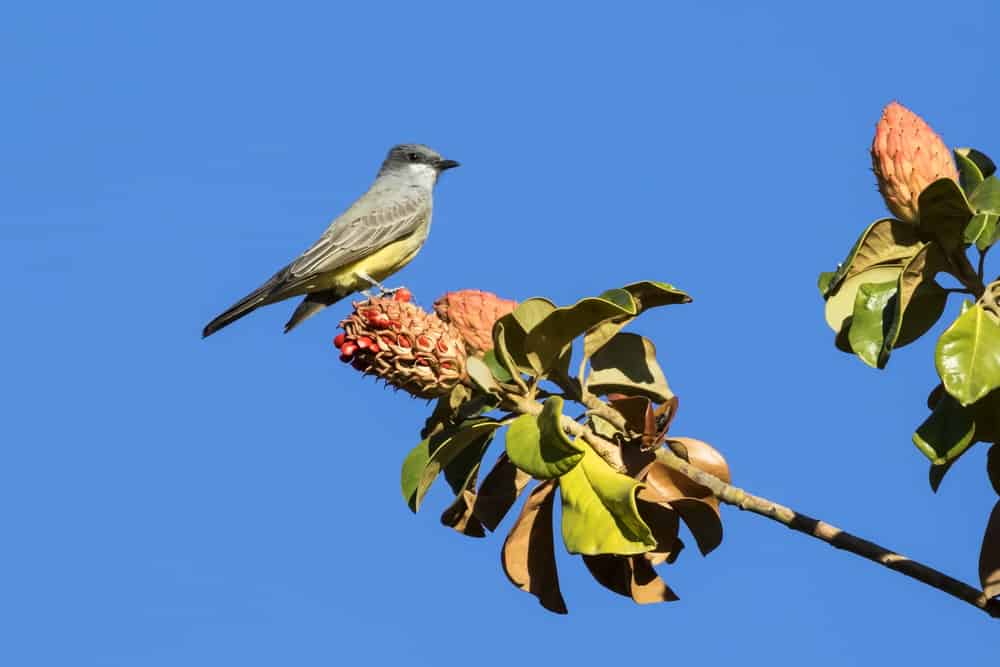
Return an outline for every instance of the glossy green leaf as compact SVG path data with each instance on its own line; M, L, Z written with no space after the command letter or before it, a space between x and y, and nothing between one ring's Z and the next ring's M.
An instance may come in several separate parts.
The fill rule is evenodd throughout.
M538 479L548 479L560 476L575 467L581 461L586 446L570 440L563 431L560 424L563 401L559 396L548 397L538 418L531 415L520 415L509 426L506 438L506 451L509 458L517 467Z
M966 147L958 148L954 151L957 160L959 156L967 159L974 163L983 178L987 178L993 175L996 171L996 167L992 160L985 154L975 149Z
M974 242L980 251L984 251L992 246L1000 237L1000 214L985 213L979 214L975 218L982 218L983 222L975 239L969 242Z
M610 290L599 297L590 297L582 299L572 306L558 308L551 312L528 333L524 348L531 351L533 363L547 371L574 339L596 326L606 321L636 316L638 309L630 294L624 290Z
M618 333L603 347L595 353L591 359L591 372L587 379L587 388L591 393L602 395L614 392L637 396L644 396L658 403L666 402L674 396L668 385L664 374L656 359L656 348L652 342L638 334L626 333Z
M656 542L649 527L637 512L636 491L644 486L632 478L616 472L588 447L580 464L559 478L560 491L562 502L562 533L567 550L572 553L593 555L600 554L638 554L656 547Z
M949 178L941 178L927 186L919 195L918 204L920 215L919 227L925 236L933 237L948 251L962 246L964 241L964 231L973 213L969 203L959 185Z
M896 280L880 283L863 283L857 291L852 322L848 334L849 342L854 353L868 365L878 369L887 326L885 322L885 310L891 299L896 295L897 285Z
M960 183L964 192L968 196L983 182L984 178L983 174L978 165L959 148L953 151L960 178Z
M840 286L843 282L876 266L891 264L901 264L910 258L920 249L918 236L914 225L890 218L884 218L874 222L863 232L844 261L839 265L838 269L824 286L820 285L821 293L826 297Z
M935 359L937 369L947 392L956 398L963 405L971 405L1000 386L1000 324L978 304L966 305L963 312L942 335L937 344Z
M913 442L930 460L934 466L944 466L957 458L972 444L975 426L971 410L962 406L951 396L945 394L937 404L931 414L913 435ZM932 476L932 487L935 481Z
M529 332L550 314L557 306L549 300L541 297L533 297L519 304L511 314L525 332Z
M827 323L836 334L843 329L844 323L853 313L857 292L861 285L867 283L881 283L897 280L903 268L899 265L886 265L874 267L846 279L828 299L825 306L825 316Z
M887 326L884 344L879 357L878 367L885 367L891 350L912 342L928 331L942 314L947 303L947 293L933 279L946 265L938 244L923 244L917 253L903 267L897 282L897 290L886 320Z

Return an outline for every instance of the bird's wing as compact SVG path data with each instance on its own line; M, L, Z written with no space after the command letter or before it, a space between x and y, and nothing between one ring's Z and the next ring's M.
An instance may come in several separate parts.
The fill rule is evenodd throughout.
M287 267L288 272L287 281L296 283L320 274L330 272L364 257L379 249L416 231L428 215L428 196L412 195L381 206L358 210L358 206L353 207L331 225L325 233L308 249Z

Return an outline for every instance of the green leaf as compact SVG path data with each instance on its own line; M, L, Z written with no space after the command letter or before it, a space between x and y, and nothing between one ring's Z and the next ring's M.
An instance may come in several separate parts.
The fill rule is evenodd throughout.
M884 367L892 350L914 341L929 330L942 314L947 302L948 293L934 281L934 277L945 267L946 261L937 244L929 243L921 246L919 251L904 265L897 282L897 290L887 319L888 327L879 360L879 368Z
M529 332L549 314L558 307L547 299L539 297L533 297L519 304L511 314L525 332Z
M978 304L966 306L962 313L942 335L938 342L935 355L936 367L947 392L956 398L963 405L970 405L1000 386L1000 324Z
M419 501L416 496L418 486L430 457L430 438L426 438L413 448L404 461L401 472L401 486L403 497L414 514L419 509Z
M668 283L656 281L643 281L626 285L623 289L631 294L638 308L638 314L651 308L677 304L691 303L692 298L685 292Z
M996 167L992 160L982 152L968 147L955 149L956 157L959 155L972 161L976 166L984 178L987 178L994 174Z
M649 527L639 515L636 502L636 491L644 486L632 478L616 472L594 452L587 448L580 464L559 478L562 506L562 534L568 552L590 555L603 554L639 554L656 547L656 542Z
M880 283L863 283L857 291L852 321L848 335L851 348L860 359L873 368L879 368L880 357L885 337L884 312L892 297L896 295L897 285L896 280Z
M538 479L548 479L560 476L575 467L580 461L587 447L570 440L562 430L560 420L562 414L563 398L553 395L545 401L542 411L537 418L531 415L520 415L509 426L506 438L506 449L508 457L517 467Z
M558 308L551 312L528 333L524 348L531 351L533 365L538 366L547 371L574 339L601 323L611 320L633 317L637 314L638 310L630 294L624 290L610 290L599 297L590 297L582 299L572 306Z
M496 359L512 380L515 376L520 377L521 370L515 360L508 346L506 326L510 324L515 339L519 338L519 342L523 342L523 335L520 335L519 326L515 321L509 320L509 314L497 320L493 327L492 332L494 344L493 352ZM519 345L522 349L524 345Z
M1000 234L998 231L998 221L1000 221L1000 215L989 213L982 213L975 216L973 220L980 218L983 220L979 232L974 239L968 242L974 242L979 250L983 252L989 248L997 241ZM973 223L969 223L971 228Z
M884 218L874 222L863 232L844 261L839 265L838 269L825 285L821 282L820 289L823 296L827 297L845 281L876 266L891 264L903 264L919 250L919 241L914 225L890 218Z
M557 307L547 299L535 297L522 303L511 313L499 319L503 324L507 350L511 359L520 370L531 375L540 375L545 370L538 362L538 357L530 351L526 343L527 334L541 321Z
M478 462L493 436L495 430L502 426L505 422L483 419L467 421L455 429L449 430L421 441L410 453L404 461L401 477L401 484L404 497L413 512L417 512L424 497L441 471L457 460L457 469L449 477L464 477L467 473L466 459L458 459L468 447L479 448L478 457L472 455Z
M498 359L494 350L488 350L483 355L482 360L488 368L493 376L498 382L505 383L513 381L513 377L507 369Z
M945 395L937 404L931 414L913 435L913 442L930 460L935 467L945 466L956 459L972 444L975 426L971 410L962 406L951 396ZM940 478L936 479L932 476L932 487L940 482Z
M867 283L880 283L897 280L903 268L899 265L885 265L871 268L846 279L828 299L825 306L825 316L827 323L835 333L840 333L844 326L845 319L852 316L857 292L861 285Z
M489 367L482 359L474 356L469 356L466 361L466 371L471 381L482 391L486 393L495 392L499 392L500 388Z
M992 176L985 180L977 187L969 198L969 202L975 212L980 213L989 213L1000 214L1000 180L996 176Z
M635 396L644 396L658 403L666 402L675 396L668 385L664 374L656 359L656 349L653 343L640 335L629 333L618 333L603 347L595 353L591 359L591 372L587 380L587 390L598 395L617 392Z
M961 186L968 197L973 191L982 183L985 177L976 162L967 156L968 149L955 149L953 153L959 172Z
M947 251L963 246L964 231L973 213L965 196L958 184L949 178L941 178L927 186L919 195L918 204L920 215L919 227L923 234L937 239Z

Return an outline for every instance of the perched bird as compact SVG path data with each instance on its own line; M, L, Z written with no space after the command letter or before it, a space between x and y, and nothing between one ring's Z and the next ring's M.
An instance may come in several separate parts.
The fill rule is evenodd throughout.
M348 295L374 286L384 290L380 282L400 269L413 259L427 238L432 218L432 190L442 171L459 166L458 162L446 159L424 144L401 144L390 150L369 190L331 224L319 239L299 257L273 275L268 281L236 303L204 327L204 338L260 307L297 296L306 295L284 327L286 333L307 318Z

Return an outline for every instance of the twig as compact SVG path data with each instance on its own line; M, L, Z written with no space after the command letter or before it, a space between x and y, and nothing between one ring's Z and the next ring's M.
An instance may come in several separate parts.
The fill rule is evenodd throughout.
M978 270L978 274L980 282L984 281L985 259L988 252L992 246L988 246L985 250L979 250Z
M735 487L697 468L667 449L659 449L656 454L658 461L710 490L720 501L784 524L789 528L826 542L836 548L850 552L917 580L974 606L995 618L1000 618L1000 599L989 599L979 590L923 564L896 553L876 544L846 532L841 529Z

